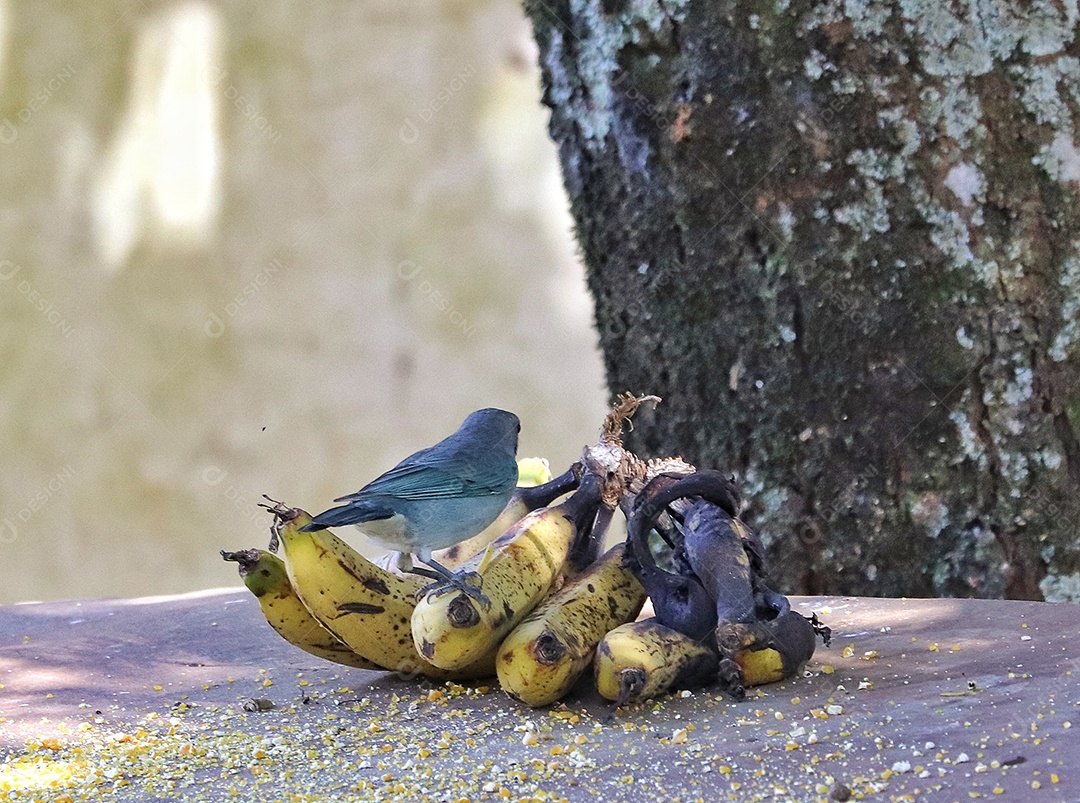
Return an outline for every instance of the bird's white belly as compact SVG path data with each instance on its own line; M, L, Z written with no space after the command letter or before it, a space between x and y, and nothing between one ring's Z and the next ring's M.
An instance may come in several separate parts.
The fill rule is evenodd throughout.
M412 541L407 526L407 520L402 514L396 514L389 518L359 523L355 525L360 532L375 541L388 550L405 551L411 551Z

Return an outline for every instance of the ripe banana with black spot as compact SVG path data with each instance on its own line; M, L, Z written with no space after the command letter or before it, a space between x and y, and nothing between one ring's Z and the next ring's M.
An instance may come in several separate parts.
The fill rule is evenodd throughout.
M592 474L585 474L576 493L560 505L534 511L515 524L481 554L465 564L462 570L475 572L480 578L480 589L489 602L484 604L463 593L443 593L442 589L431 590L416 606L412 616L412 633L416 649L429 662L445 669L458 669L497 649L503 639L537 604L549 591L578 538L589 533L599 505L600 479Z
M611 629L636 618L645 600L645 590L633 574L622 566L625 544L617 544L585 571L539 605L504 640L496 658L496 667L501 686L511 696L533 707L548 705L562 698L592 661L597 644Z
M494 675L494 650L451 671L434 667L415 652L410 624L417 592L425 581L418 577L398 575L376 566L327 530L303 533L300 529L312 520L305 511L278 506L272 509L277 519L275 532L283 547L289 580L305 606L319 622L361 657L404 675L422 675L437 679L471 679Z
M233 552L220 551L224 560L238 562L239 573L247 588L254 594L267 621L278 634L295 646L315 656L337 663L362 669L381 670L385 668L358 655L316 620L306 608L289 582L284 562L274 554L259 549L251 549Z
M598 644L594 666L596 685L600 694L620 706L654 697L674 690L696 688L713 682L717 676L718 656L710 642L701 643L663 625L653 618L622 625L611 630Z
M654 618L615 627L598 645L595 666L597 688L601 695L621 705L646 699L682 688L694 688L711 684L717 678L719 659L712 641L699 642L662 625ZM791 610L762 625L767 636L738 651L733 660L741 671L743 685L749 687L767 684L794 677L814 653L817 633L813 621Z

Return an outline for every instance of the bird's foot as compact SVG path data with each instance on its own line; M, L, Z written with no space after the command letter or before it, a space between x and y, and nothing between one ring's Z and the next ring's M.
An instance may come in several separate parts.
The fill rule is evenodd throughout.
M464 594L485 607L490 607L490 599L481 591L482 577L475 571L453 572L445 569L441 571L421 568L414 566L411 571L422 576L430 578L434 581L421 588L417 593L417 598L421 599L432 593L436 598L456 591Z
M422 588L417 595L422 598L430 593L437 597L457 591L466 595L485 607L491 607L490 599L481 591L482 578L477 572L466 572L455 574L450 577L439 577L433 582Z

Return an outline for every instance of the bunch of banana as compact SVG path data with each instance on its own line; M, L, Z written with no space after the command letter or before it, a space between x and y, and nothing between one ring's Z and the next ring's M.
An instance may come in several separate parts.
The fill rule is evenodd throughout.
M563 504L534 511L514 525L488 547L485 552L466 563L462 570L474 572L479 576L486 604L464 593L448 594L442 589L431 590L416 606L411 618L412 634L416 650L433 665L449 670L464 668L497 650L503 639L537 604L550 590L579 539L590 535L600 501L600 478L587 472L582 478L578 490Z
M509 695L531 706L543 706L555 702L565 695L591 662L597 645L611 629L635 619L645 601L645 590L633 574L623 567L624 544L618 544L585 571L543 602L516 627L503 642L496 657L496 668L501 686Z
M276 515L271 548L283 543L287 563L268 551L250 550L222 554L225 559L239 562L241 578L258 599L267 622L284 638L309 653L345 665L374 670L394 670L403 675L418 675L438 679L469 679L494 675L494 649L472 662L449 671L434 666L415 653L410 628L417 595L425 580L373 564L328 531L299 532L311 518L306 512L277 504L265 507ZM467 555L482 548L523 516L577 487L581 470L578 464L553 481L547 461L536 459L519 460L519 486L497 521L487 531L445 552Z
M276 533L283 547L288 576L292 586L313 617L358 655L381 666L407 676L418 675L439 679L466 679L490 676L494 673L494 649L479 654L450 671L433 666L416 653L410 626L416 595L424 583L422 578L395 574L375 565L328 531L304 532L300 529L312 519L306 512L277 505L271 509L277 518Z
M473 594L396 570L396 552L377 566L327 530L303 533L309 514L277 503L271 551L283 544L284 561L261 549L221 554L238 563L245 583L258 598L265 617L279 634L308 653L350 666L439 679L474 679L497 674L506 693L531 706L549 705L564 696L592 663L598 692L621 705L717 681L737 697L745 687L789 678L812 656L817 634L828 639L828 629L791 611L787 599L764 584L764 550L755 534L738 519L739 495L733 483L717 471L699 471L677 458L644 463L621 444L621 427L644 400L626 394L606 417L599 444L585 449L580 462L554 480L545 461L519 460L519 485L497 520L477 536L434 554L441 565L476 575L481 593ZM597 559L616 504L628 518L628 539ZM634 622L648 596L657 618Z
M298 530L311 519L307 513L277 504L265 507L275 514L272 550L282 541L294 576L306 591L302 598L290 578L288 565L273 553L255 549L221 553L225 560L238 562L241 577L258 600L268 623L286 640L313 655L348 666L374 670L395 670L404 675L419 675L439 679L467 679L494 675L493 652L452 672L435 667L416 654L409 628L417 594L425 580L374 564L328 532L302 533ZM579 464L553 480L546 459L528 458L519 461L519 485L500 517L480 535L444 551L452 565L456 556L471 556L527 514L577 487L581 470Z
M316 620L304 605L290 583L284 561L271 553L256 548L233 552L220 552L224 560L238 562L239 573L246 586L257 598L264 616L273 629L287 641L312 655L337 663L363 669L379 670L383 667L358 655Z

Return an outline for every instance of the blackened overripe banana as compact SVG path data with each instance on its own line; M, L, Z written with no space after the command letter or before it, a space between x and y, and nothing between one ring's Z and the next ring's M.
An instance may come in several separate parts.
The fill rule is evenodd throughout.
M720 656L718 675L722 687L738 700L744 698L746 686L791 676L813 654L814 628L804 618L792 612L787 599L765 585L764 550L758 537L736 516L740 501L733 483L719 472L706 470L687 475L660 475L642 491L627 530L633 557L642 567L641 578L652 596L658 620L674 622L676 628L702 639L705 622L716 629L712 639ZM683 516L683 526L673 541L673 563L680 568L680 575L659 571L648 549L647 534L667 509ZM710 614L704 613L707 604L713 609Z
M706 591L716 604L717 620L721 623L752 623L756 621L756 608L751 563L739 534L732 525L733 520L727 513L708 501L700 500L693 503L686 515L683 534L687 560Z
M658 566L649 544L649 534L656 520L663 512L667 504L654 501L659 493L682 479L682 475L659 475L636 497L633 511L628 518L626 565L636 575L648 592L658 623L686 635L695 642L711 641L717 624L715 604L695 574L689 570L678 574L666 571Z
M748 646L736 653L734 660L740 666L745 687L770 683L793 677L812 656L815 650L817 633L812 622L795 611L789 610L771 621L760 624L756 639Z
M716 606L716 643L720 655L719 678L722 687L736 699L742 699L745 695L742 671L735 658L743 649L763 641L758 627L751 562L740 536L730 524L733 520L727 513L709 501L699 500L692 504L686 516L683 534L687 560Z

